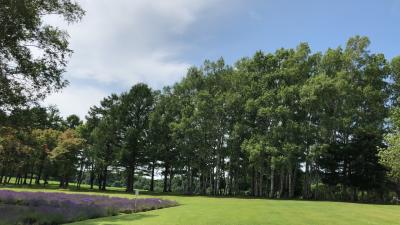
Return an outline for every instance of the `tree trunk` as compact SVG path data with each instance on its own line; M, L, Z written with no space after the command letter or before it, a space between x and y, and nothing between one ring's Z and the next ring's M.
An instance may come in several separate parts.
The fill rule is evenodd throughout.
M202 195L206 194L204 192L203 185L204 187L204 175L202 172L200 175L200 194Z
M90 182L89 180L90 184L90 189L93 189L95 177L94 165L92 163L91 167L90 176Z
M289 168L288 179L289 185L288 183L289 189L289 196L287 197L292 198L294 197L295 180L294 172L295 173L293 169L291 168Z
M251 171L252 175L250 176L252 177L251 182L251 194L252 196L256 196L256 175L255 168L256 167L252 166L252 171L251 169L252 173Z
M0 174L0 184L4 183L3 182L4 172L4 167L2 167L0 171L1 171Z
M219 195L220 185L220 156L217 152L216 162L216 166L215 181L215 185L216 193L214 194Z
M168 184L168 177L169 165L167 164L165 165L164 174L164 181L163 188L163 192L167 192L168 190L168 186L167 188Z
M315 178L316 182L315 191L314 195L314 199L317 200L319 199L319 177L318 172L316 174L316 180ZM316 164L315 169L317 172L319 169L317 165Z
M32 185L33 179L33 177L34 175L32 171L31 173L29 185Z
M44 183L43 184L44 186L48 184L48 176L50 176L46 173L45 172L44 179Z
M29 171L25 171L23 184L26 185L27 184L28 172Z
M102 172L99 172L98 177L98 189L101 190L102 188L102 184L103 176Z
M233 194L233 181L232 170L229 171L227 186L227 194L230 196L234 195Z
M263 172L261 167L260 171L261 169L259 177L259 195L257 196L262 196L263 194Z
M188 183L187 192L188 194L192 194L193 192L193 172L191 167L188 167Z
M304 199L308 199L309 198L310 186L310 173L309 168L310 166L308 160L306 160L305 168L304 179L303 193L303 197Z
M43 163L44 162L40 163L40 166L36 177L35 184L40 184L40 181L43 168Z
M172 192L172 182L174 174L173 173L173 167L170 167L170 176L168 186L168 192Z
M358 200L358 189L355 187L353 187L353 190L352 201L357 202Z
M280 187L279 191L278 198L282 198L283 196L284 187L285 175L284 169L281 169L280 180Z
M64 186L64 177L60 177L59 186L61 188L65 187Z
M150 187L150 191L153 192L154 190L154 180L155 166L155 162L153 162L151 168L151 178Z
M102 190L106 190L107 176L107 167L109 166L105 166L103 170L102 182L101 189Z
M272 157L271 159L271 177L270 175L271 179L270 188L269 198L273 198L275 197L275 193L273 192L275 192L274 188L275 184L274 186L275 181L274 183L275 177L275 167L272 161Z
M400 183L397 183L396 186L396 191L395 191L398 199L399 197L400 199Z
M81 159L81 161L79 173L77 179L77 187L79 190L83 179L83 171L84 163L82 161Z
M132 193L133 191L133 179L134 173L133 175L133 170L132 166L128 166L126 170L127 174L126 173L127 178L126 185L126 192Z

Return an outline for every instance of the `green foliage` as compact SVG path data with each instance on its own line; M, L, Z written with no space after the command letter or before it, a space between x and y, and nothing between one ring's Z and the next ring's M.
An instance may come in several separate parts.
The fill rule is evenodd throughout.
M380 148L379 155L380 162L389 169L389 175L393 181L398 185L396 190L399 196L400 194L400 137L399 129L400 125L400 109L397 105L392 111L390 119L392 123L392 132L385 135L385 144L388 146L385 148Z
M56 27L48 25L43 23L43 16L55 14L62 16L69 24L80 20L84 14L84 12L77 3L67 0L52 0L48 1L26 0L0 0L0 23L2 27L0 33L0 109L3 110L11 109L43 98L52 91L63 87L68 83L62 78L62 73L64 72L68 57L73 52L68 47L68 34Z
M54 108L46 109L38 108L16 109L2 117L13 130L9 136L16 135L2 146L3 160L15 149L24 156L31 154L35 159L33 164L27 160L20 164L17 171L10 171L4 167L4 176L9 177L14 174L21 179L33 174L60 178L60 186L67 186L69 181L76 180L78 187L85 182L104 190L108 184L124 184L130 193L138 185L146 185L152 191L161 185L164 192L180 191L189 194L218 195L248 195L273 198L293 198L331 200L385 202L397 190L396 179L387 179L387 168L392 178L398 175L396 161L397 137L399 122L397 105L398 59L394 58L390 64L382 54L371 53L368 49L370 43L367 37L356 36L349 39L345 47L340 47L322 52L312 53L307 43L301 43L294 49L279 49L272 53L257 52L251 57L241 59L232 66L226 65L222 58L214 62L206 60L202 67L191 67L181 81L160 91L154 91L144 84L136 84L128 91L118 95L112 94L101 101L99 105L91 108L83 124L77 116L71 115L64 121ZM48 134L56 130L59 134L55 145ZM42 138L32 138L32 129L38 129ZM393 111L392 118L388 122L389 110ZM25 127L18 133L14 127ZM49 150L37 146L48 145ZM29 117L35 118L30 125Z
M382 149L379 153L381 163L389 168L390 168L390 175L396 182L400 182L400 135L397 133L393 134L390 134L385 137L385 141L386 141L388 145L388 149Z
M84 143L84 139L80 138L74 130L68 129L60 134L57 141L57 146L51 153L50 157L54 162L58 172L57 174L61 177L61 182L60 186L64 188L67 182L69 178L74 174L76 170L75 166L78 161L78 153L82 148Z
M143 155L148 153L144 150L148 144L147 135L148 137L149 115L153 108L153 94L150 88L144 84L138 84L133 86L130 91L121 95L121 103L118 108L118 121L122 139L121 140L121 146L119 163L126 168L127 178L127 191L132 192L133 190L133 179L135 167L144 163L143 160L147 159Z
M82 124L82 122L78 116L73 114L74 115L71 115L67 117L65 123L66 121L66 126L70 129L74 129L78 127L78 126Z

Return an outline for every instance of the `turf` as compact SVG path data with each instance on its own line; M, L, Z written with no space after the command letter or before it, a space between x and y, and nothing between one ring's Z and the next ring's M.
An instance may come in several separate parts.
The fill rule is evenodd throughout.
M227 198L196 197L165 195L143 195L140 197L159 197L178 201L181 205L176 207L133 214L123 215L116 216L83 221L70 224L77 225L168 225L258 225L273 224L280 225L284 224L297 225L363 225L367 224L386 225L400 224L400 206L327 202L278 200ZM117 191L111 191L103 194L132 198L133 196L129 194L121 193ZM25 188L21 190L28 191L26 190L38 191L38 189L27 189ZM58 191L54 190L46 189L46 191Z

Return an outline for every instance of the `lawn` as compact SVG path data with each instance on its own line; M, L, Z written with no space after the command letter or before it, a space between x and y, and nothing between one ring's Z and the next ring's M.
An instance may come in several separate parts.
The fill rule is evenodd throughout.
M176 196L168 195L143 195L140 197L154 197L174 200L179 202L181 205L177 207L156 210L133 214L129 214L83 221L70 224L77 225L176 225L239 225L276 224L317 225L315 224L328 225L339 225L366 224L387 225L400 224L400 206L361 204L330 202L297 201L289 200L242 199L238 198L223 198L201 197ZM120 193L116 191L112 191L103 194L120 197L124 197L133 198L131 194ZM20 189L10 188L14 190L38 191L38 189ZM46 191L58 191L46 189Z

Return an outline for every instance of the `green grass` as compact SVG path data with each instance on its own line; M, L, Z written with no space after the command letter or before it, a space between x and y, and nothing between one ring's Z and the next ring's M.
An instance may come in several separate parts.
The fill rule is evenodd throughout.
M140 197L159 197L178 201L181 205L177 207L163 209L134 214L130 214L83 221L70 224L77 225L248 225L267 224L322 225L364 225L368 224L387 225L400 224L400 206L344 203L334 202L323 202L303 201L252 199L228 198L196 197L165 195L146 195ZM95 192L90 194L105 194L115 196L132 198L134 195L119 192L118 190L113 190L105 193ZM35 191L41 190L34 188L10 188L14 190ZM47 189L44 191L60 191L55 189ZM72 193L76 191L64 190Z

